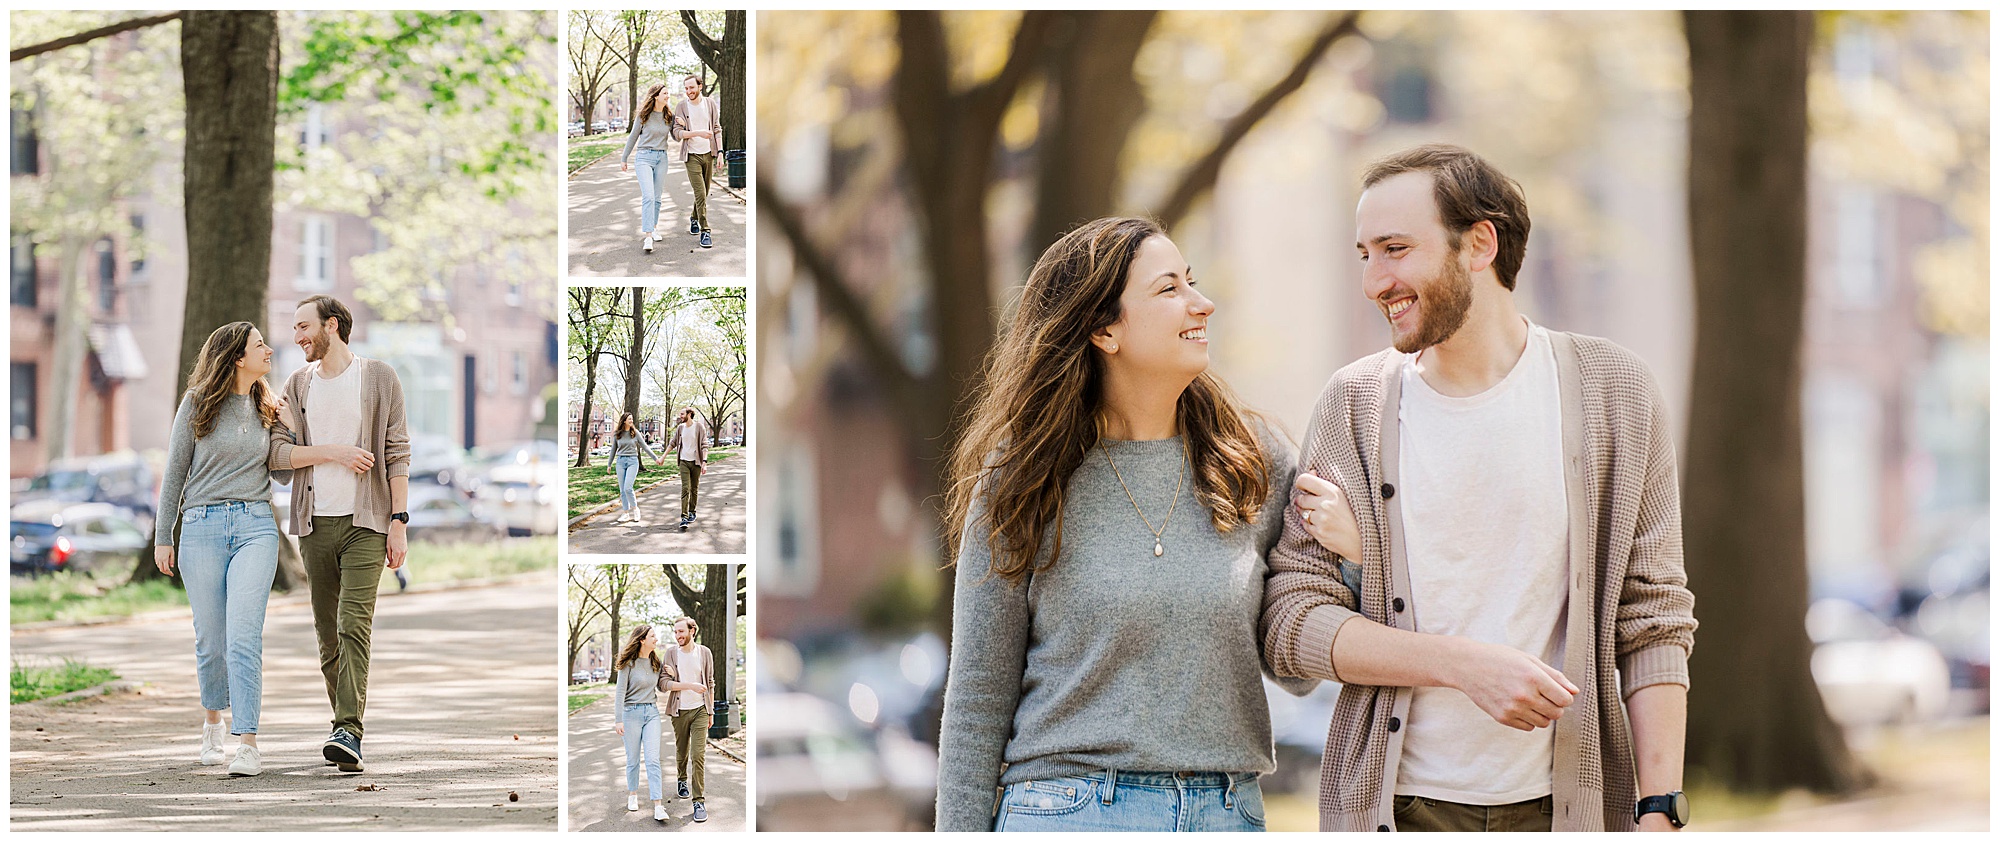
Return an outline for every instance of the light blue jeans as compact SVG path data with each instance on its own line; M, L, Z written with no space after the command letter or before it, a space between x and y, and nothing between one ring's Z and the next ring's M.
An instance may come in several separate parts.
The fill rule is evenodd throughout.
M641 467L641 460L635 456L619 456L614 460L621 503L624 509L628 511L636 509L635 483Z
M231 501L183 510L177 559L191 608L196 635L196 666L202 704L206 710L232 709L231 734L257 734L261 702L261 645L267 604L277 565L279 535L270 503Z
M660 755L660 716L656 705L648 704L625 707L624 722L625 729L623 738L626 755L627 792L637 791L640 762L644 762L650 799L656 801L661 800L663 788Z
M998 831L1193 831L1260 832L1265 830L1264 802L1255 773L1179 772L1140 772L1104 770L1088 774L1019 782L1005 787L993 830Z
M661 199L669 166L666 152L662 150L639 149L634 152L634 171L639 183L641 198L642 233L653 233L656 227Z

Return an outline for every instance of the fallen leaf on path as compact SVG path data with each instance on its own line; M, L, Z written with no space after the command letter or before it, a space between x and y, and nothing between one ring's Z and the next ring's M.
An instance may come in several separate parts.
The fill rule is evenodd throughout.
M519 797L518 792L514 791L509 792L508 800L511 802L519 802Z
M356 787L356 792L374 792L385 791L387 788L372 784L364 784Z

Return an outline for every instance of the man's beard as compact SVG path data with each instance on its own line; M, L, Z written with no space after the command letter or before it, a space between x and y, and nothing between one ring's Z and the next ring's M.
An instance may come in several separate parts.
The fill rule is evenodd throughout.
M316 362L324 358L330 347L330 338L323 330L312 338L307 353L307 362Z
M1416 329L1395 339L1394 346L1400 353L1411 354L1446 341L1464 325L1473 302L1473 295L1470 274L1457 260L1457 250L1453 249L1444 262L1445 268L1429 282L1418 288L1421 307L1420 321Z

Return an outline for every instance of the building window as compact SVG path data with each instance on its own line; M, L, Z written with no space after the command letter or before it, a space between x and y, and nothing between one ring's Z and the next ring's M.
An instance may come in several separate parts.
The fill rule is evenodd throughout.
M527 390L527 368L525 356L520 351L515 351L511 353L512 367L512 392L517 395L525 394Z
M481 380L483 392L490 395L498 392L498 372L500 365L486 365Z
M116 277L117 261L114 247L110 237L100 238L94 247L97 259L98 289L100 312L109 313L115 309L117 292Z
M16 233L11 244L11 265L10 302L12 306L35 308L38 303L35 260L35 245L31 236L25 233Z
M37 365L33 362L12 362L11 367L10 394L11 436L13 440L30 440L36 438L37 396Z
M300 291L329 291L333 285L332 262L333 258L334 228L331 220L325 216L311 215L301 218L300 251L300 267L295 286Z
M309 106L306 110L299 136L299 142L303 150L309 154L318 150L330 143L331 131L327 124L324 104L315 103Z
M146 261L144 256L145 234L145 216L141 214L132 214L130 218L132 233L128 246L128 252L132 255L130 274L133 281L143 280L145 275Z
M10 109L10 171L12 175L39 175L39 147L38 136L34 126L32 112L24 108L16 107Z

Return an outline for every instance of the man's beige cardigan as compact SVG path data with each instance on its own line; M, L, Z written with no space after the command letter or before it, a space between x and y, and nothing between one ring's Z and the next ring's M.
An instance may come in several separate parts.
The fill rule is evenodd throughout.
M712 709L715 691L715 686L712 651L708 647L697 643L696 648L700 655L701 674L694 682L706 685L707 691L705 699ZM661 684L671 681L683 681L678 676L678 668L677 647L671 647L662 656ZM678 715L681 711L679 694L686 691L665 691L664 698L660 703L661 710L669 716Z
M1563 672L1582 692L1556 725L1553 778L1554 830L1633 830L1631 815L1637 796L1633 741L1623 699L1640 688L1665 683L1685 685L1695 623L1683 562L1675 456L1658 387L1638 357L1607 340L1551 331L1559 383L1569 522L1569 591ZM1356 594L1344 581L1339 560L1306 533L1295 507L1287 507L1283 535L1271 554L1263 625L1266 659L1276 675L1337 680L1331 665L1331 646L1342 623L1357 617L1414 632L1416 610L1405 552L1398 483L1398 412L1404 355L1389 349L1350 364L1331 379L1315 409L1301 466L1343 487L1359 520L1363 550ZM1347 684L1339 695L1323 759L1319 798L1322 831L1392 830L1394 785L1413 689Z
M350 444L370 451L375 457L374 465L358 478L354 502L353 525L388 534L392 505L390 478L408 476L411 453L402 387L392 367L385 362L356 356L350 364L361 366L361 440L352 442L314 441L307 424L307 408L315 365L302 366L289 377L284 388L283 419L290 432L273 436L268 466L273 470L293 470L292 451L295 446L318 444ZM302 537L311 534L314 510L313 471L295 472L288 524L291 534Z

